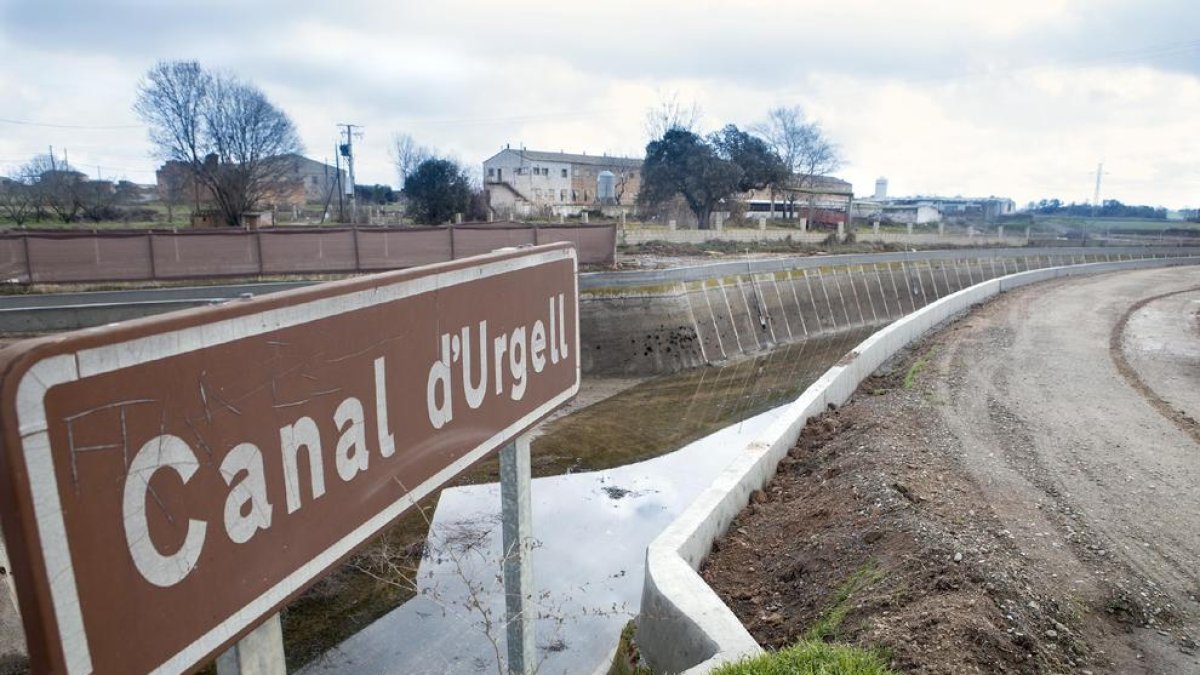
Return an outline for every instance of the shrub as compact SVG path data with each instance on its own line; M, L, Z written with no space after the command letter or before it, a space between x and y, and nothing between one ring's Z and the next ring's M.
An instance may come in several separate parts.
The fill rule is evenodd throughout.
M840 644L832 644L814 640L806 640L777 652L771 652L722 666L713 671L713 675L892 675L883 658L875 652Z

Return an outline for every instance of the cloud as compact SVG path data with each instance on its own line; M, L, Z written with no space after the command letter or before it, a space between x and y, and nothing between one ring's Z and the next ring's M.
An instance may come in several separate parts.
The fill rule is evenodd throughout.
M1200 6L1189 0L1164 0L1151 6L1129 0L1017 0L1000 5L944 0L819 2L772 0L610 0L606 3L362 0L331 5L310 0L263 2L0 0L0 78L6 118L94 126L138 124L130 109L139 76L157 59L194 58L253 80L295 119L312 157L330 156L341 121L364 125L357 172L362 181L395 182L386 147L395 132L407 132L473 166L508 143L555 150L640 154L644 146L644 111L670 91L700 104L711 129L728 122L749 126L774 105L799 105L822 123L846 151L846 175L865 193L878 175L888 175L895 192L1008 195L1021 200L1052 196L1086 199L1095 163L1104 159L1112 198L1172 205L1194 204L1195 170L1182 158L1196 156L1199 142L1188 128L1199 114L1200 42L1193 35ZM0 130L0 161L21 159L51 143L71 148L73 161L137 170L134 179L147 180L153 168L143 130L73 130L5 125Z

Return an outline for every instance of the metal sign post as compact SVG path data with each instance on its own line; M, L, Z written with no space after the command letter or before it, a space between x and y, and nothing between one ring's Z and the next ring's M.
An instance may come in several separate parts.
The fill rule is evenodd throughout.
M534 621L535 617L532 560L531 467L529 434L522 434L500 451L500 469L502 505L503 574L506 606L506 628L508 672L513 675L530 675L536 671L535 634Z

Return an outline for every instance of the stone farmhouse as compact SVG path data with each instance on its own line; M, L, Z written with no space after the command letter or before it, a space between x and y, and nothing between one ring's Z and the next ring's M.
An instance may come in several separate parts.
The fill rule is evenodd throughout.
M582 211L598 209L611 211L633 209L640 186L642 159L601 155L575 154L506 148L483 162L483 180L490 208L501 218L524 217L536 215L575 215Z
M264 210L301 208L308 204L323 204L331 197L336 201L337 193L333 191L348 185L345 171L296 154L282 156L280 175L261 206ZM192 205L199 209L213 201L207 188L195 182L187 165L177 161L169 161L156 171L157 185L160 198L164 201L177 204ZM210 161L215 161L215 157L210 157Z

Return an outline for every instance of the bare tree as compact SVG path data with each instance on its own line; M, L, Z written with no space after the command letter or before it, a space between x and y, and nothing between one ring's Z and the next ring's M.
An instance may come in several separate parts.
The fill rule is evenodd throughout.
M0 214L12 221L17 227L21 227L36 215L37 208L36 197L32 187L18 178L0 178Z
M24 181L30 186L36 202L35 207L40 213L49 212L58 220L65 224L75 220L83 208L82 199L83 184L86 180L86 176L72 167L64 161L59 161L51 155L38 155L31 160L19 171Z
M271 103L260 89L233 76L205 71L196 61L163 62L157 63L143 78L134 108L150 128L150 137L161 159L184 163L199 185L207 191L228 225L239 227L243 213L259 208L271 198L281 196L296 155L303 150L291 118Z
M661 139L668 131L676 129L695 133L703 115L699 105L693 101L690 105L681 102L679 92L672 92L669 96L660 94L660 100L657 106L647 109L645 119L645 128L648 141L655 141Z
M428 147L420 145L410 134L400 133L393 136L392 157L400 185L403 186L406 179L415 171L416 167L426 160L434 157L434 151Z
M85 181L79 184L79 191L80 217L93 222L97 222L118 220L123 216L120 207L122 194L117 191L116 186L110 181Z
M622 205L625 194L631 186L633 179L640 168L640 164L629 164L622 163L607 167L614 175L614 196L616 204Z
M790 214L799 192L807 192L811 219L814 196L811 191L816 187L817 179L833 172L842 166L840 150L825 134L819 123L808 121L800 107L777 107L769 111L767 120L753 127L754 131L768 142L783 161L790 174L786 184L774 185L771 193L782 192L788 201Z

